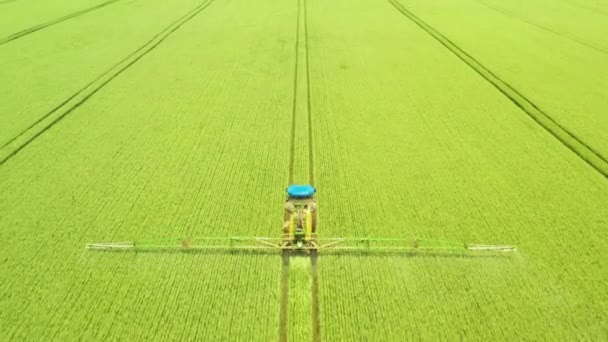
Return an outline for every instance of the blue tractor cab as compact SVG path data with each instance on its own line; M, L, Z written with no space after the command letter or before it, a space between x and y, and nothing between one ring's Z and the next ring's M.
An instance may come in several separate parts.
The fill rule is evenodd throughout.
M303 199L312 197L315 194L316 190L313 186L309 184L303 185L298 185L292 184L287 187L287 193L290 198Z

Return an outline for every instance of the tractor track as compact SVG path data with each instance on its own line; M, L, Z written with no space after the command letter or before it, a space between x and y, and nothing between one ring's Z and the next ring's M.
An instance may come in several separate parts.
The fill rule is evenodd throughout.
M294 74L291 126L290 147L289 178L289 183L292 184L296 179L296 164L297 126L298 118L304 116L302 107L298 110L298 103L305 102L306 120L299 123L306 123L307 127L306 137L307 141L308 182L314 186L314 165L313 142L311 98L310 94L311 90L310 76L308 38L308 32L306 0L297 0L298 9L297 13L296 26ZM299 92L301 82L305 83L301 86L305 91Z
M281 280L281 303L279 320L279 338L281 342L285 342L288 341L288 321L289 299L289 277L290 251L286 250L282 250L282 255Z
M311 272L312 282L311 286L312 302L312 333L313 341L317 342L321 340L320 335L320 323L319 310L318 287L319 289L318 281L318 277L317 266L318 256L316 251L312 251L310 255L311 265Z
M443 35L438 31L416 16L395 0L388 0L393 7L450 51L504 95L539 125L591 167L606 178L608 178L608 160L598 152L560 124L549 115L538 107L537 105L491 71L457 45Z
M298 118L303 118L303 108L297 105L305 100L306 120L299 123L308 125L306 136L300 143L307 141L308 147L306 151L308 162L308 182L314 186L314 155L313 142L311 93L309 48L307 10L307 0L298 0L297 4L295 50L293 94L291 121L289 176L289 184L293 184L296 179L296 154L297 126ZM279 336L279 341L287 341L289 337L289 309L290 261L291 253L283 250L282 259L281 284L281 298ZM312 251L309 256L310 260L311 291L311 314L312 336L313 341L320 341L319 301L318 296L317 252Z
M47 113L30 125L27 128L0 147L0 167L4 164L36 139L85 103L99 91L108 84L157 47L182 26L192 19L205 9L212 4L214 0L205 0L181 17L173 22L136 50L128 55L116 64ZM9 148L11 144L17 145L3 157L2 150ZM68 107L56 117L52 118L53 114L59 113L64 107ZM25 137L29 131L34 131L31 136ZM37 125L43 126L37 131ZM45 123L46 118L51 122ZM18 141L23 137L23 141ZM82 98L78 99L81 94Z
M10 3L17 1L18 0L7 0L3 1L0 1L0 5Z
M42 121L59 110L61 108L91 87L97 82L101 80L130 59L138 54L142 50L152 43L173 25L183 18L183 17L173 22L167 27L153 37L137 49L128 55L90 82L45 114L39 118L15 136L3 144L0 149L4 148L12 143Z
M489 9L501 14L506 17L516 20L537 28L571 41L582 45L604 54L608 54L608 51L587 42L578 38L567 35L557 31L521 17L513 12L497 7L488 4L481 0L477 0L478 3L484 6Z
M295 177L296 128L297 103L298 85L299 53L298 54L300 40L299 27L301 18L300 3L301 0L297 0L296 28L296 36L294 48L295 59L294 63L293 80L293 87L291 117L290 138L290 155L288 173L288 183L293 185ZM282 250L281 278L281 298L279 318L279 341L284 342L288 341L289 337L289 287L290 261L291 253L287 250Z
M64 16L52 20L45 23L39 24L15 33L8 36L0 40L0 45L2 45L23 37L30 34L71 19L73 19L88 13L102 8L115 3L122 0L112 0L84 9L80 10ZM11 0L0 3L0 4L5 3L11 2Z
M307 0L304 0L304 21L305 43L306 79L307 97L306 95L307 107L308 136L309 180L311 185L315 185L314 170L313 128L311 94L310 68L308 20L307 13ZM318 284L318 273L317 268L318 255L316 249L310 252L311 270L311 276L312 280L311 287L311 294L312 334L313 341L317 342L321 340L320 327L319 307Z
M293 93L291 125L290 148L289 180L289 184L292 184L294 182L295 172L295 151L296 129L297 100L298 78L298 68L299 60L298 55L300 35L299 36L300 14L300 0L298 0L298 7L296 23L296 31L295 52L294 73L293 80L294 78Z
M567 3L573 7L580 9L586 10L592 12L596 14L599 14L604 16L608 16L608 12L604 10L600 9L596 7L585 5L584 5L580 3L577 2L573 3Z
M309 174L310 184L314 186L314 166L313 143L312 113L311 96L310 70L309 53L308 25L307 14L307 0L301 0L305 2L303 3L304 11L304 21L305 43L306 80L307 96L306 95L307 107L308 135L309 169Z

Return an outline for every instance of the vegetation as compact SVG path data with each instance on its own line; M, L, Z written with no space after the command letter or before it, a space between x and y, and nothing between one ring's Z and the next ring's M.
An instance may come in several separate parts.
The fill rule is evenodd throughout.
M0 2L0 194L0 330L7 340L281 340L281 311L287 312L286 336L291 340L450 340L459 339L602 340L607 334L608 293L606 284L608 184L602 165L608 153L605 82L608 27L600 19L608 10L603 2L579 0L533 0L520 7L517 2L490 0L426 1L342 0L246 1L206 0L63 1L19 0ZM84 243L193 236L279 236L282 216L283 191L288 182L313 182L318 190L319 234L324 237L356 236L434 239L518 245L518 252L511 256L421 255L320 255L315 269L307 257L292 257L285 275L279 255L246 253L97 253L84 251ZM560 125L557 135L529 114L534 110ZM525 106L509 95L512 89L525 98ZM586 150L567 144L574 135Z

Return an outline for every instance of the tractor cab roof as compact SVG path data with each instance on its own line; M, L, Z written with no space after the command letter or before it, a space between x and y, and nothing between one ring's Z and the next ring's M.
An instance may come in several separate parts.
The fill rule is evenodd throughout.
M313 196L316 191L316 190L313 186L309 184L303 185L296 185L292 184L287 187L287 193L290 197L295 198L308 198L312 196Z

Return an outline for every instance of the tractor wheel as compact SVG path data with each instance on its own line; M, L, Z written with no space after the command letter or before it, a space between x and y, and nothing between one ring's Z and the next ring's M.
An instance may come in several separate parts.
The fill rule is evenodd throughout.
M290 224L289 220L285 220L287 221L284 221L283 228L283 234L286 235L284 234L289 234L289 230Z
M286 202L284 206L284 221L289 221L291 218L291 216L295 209L293 204L289 202Z

